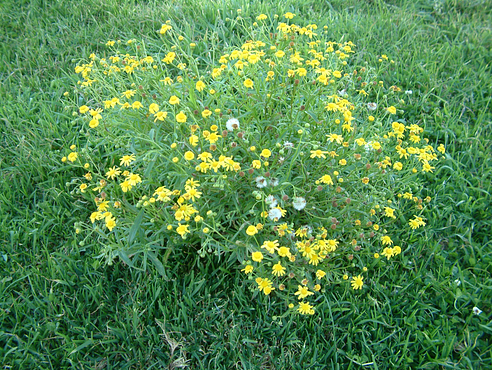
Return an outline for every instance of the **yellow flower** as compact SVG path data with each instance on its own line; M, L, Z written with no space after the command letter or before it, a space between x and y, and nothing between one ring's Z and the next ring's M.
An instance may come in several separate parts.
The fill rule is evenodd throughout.
M421 217L416 216L414 215L415 218L414 219L409 221L409 224L413 230L414 230L420 227L421 226L425 226L426 224Z
M132 187L128 181L126 180L120 184L120 186L123 192L127 192L132 189Z
M133 96L134 96L136 92L134 91L136 90L127 90L122 93L122 96L128 99Z
M363 282L363 277L359 275L357 277L353 277L351 283L351 285L354 290L361 289L364 283Z
M108 179L113 179L117 176L121 174L121 172L119 168L115 166L114 166L108 170L105 175Z
M84 183L82 184L81 184L79 188L80 188L81 192L84 193L88 186L88 185Z
M120 166L125 165L125 166L129 166L135 159L135 155L133 154L129 155L126 155L121 158L120 159Z
M329 185L333 185L333 183L332 179L330 175L325 175L323 176L318 180L322 183Z
M288 12L284 14L284 17L288 19L293 19L295 15L296 14L290 13L292 12Z
M252 260L256 262L261 262L263 258L263 254L261 252L257 251L258 252L253 252L252 255Z
M194 159L194 153L190 151L188 151L184 154L184 158L189 161L193 159Z
M149 109L149 113L154 114L159 111L159 107L156 103L152 103L151 105L150 103Z
M386 235L381 237L381 241L383 245L389 245L393 244L393 242L390 237Z
M263 20L267 19L267 15L263 14L261 14L257 16L256 19L259 20Z
M277 240L273 241L265 241L261 247L262 248L264 248L271 254L275 253L275 250L278 248L279 244Z
M249 88L253 88L253 81L250 79L246 79L243 84L244 84L245 87Z
M394 257L395 253L394 249L390 247L385 247L387 248L384 248L382 253L383 255L383 256L387 257L388 261L393 255Z
M176 228L176 231L183 239L188 232L189 234L189 225L180 225Z
M204 90L206 86L204 82L202 81L197 81L197 82L195 86L196 90L198 90L200 92Z
M134 186L143 181L142 180L140 176L141 175L130 173L126 179L130 185L130 186Z
M314 313L313 305L312 307L309 303L301 302L300 301L297 311L305 316L306 314L313 315ZM290 308L290 305L289 306Z
M112 230L116 225L116 220L113 218L111 217L106 219L106 227L110 230L108 231L112 231Z
M285 271L286 271L285 267L282 266L280 262L276 263L278 264L273 265L272 270L272 274L276 276L281 276L285 275Z
M389 207L386 207L384 208L385 212L385 216L388 217L396 219L396 215L395 217L394 212L395 210Z
M172 29L172 26L171 26L167 24L163 24L160 30L159 31L160 34L165 34L167 31Z
M396 108L393 106L391 106L385 109L391 114L396 114Z
M261 161L259 160L253 160L252 163L252 167L256 169L262 168L261 167Z
M265 158L269 158L271 155L272 154L270 150L268 149L263 149L260 155Z
M177 122L181 123L185 123L187 120L187 116L182 112L184 111L180 111L180 113L176 115L176 118L175 116Z
M160 80L160 82L164 82L165 85L170 85L174 82L173 81L170 77L165 77L164 80Z
M197 136L193 134L192 134L189 139L190 144L195 147L196 146L198 145L198 136Z
M74 162L76 161L78 157L78 153L76 152L71 152L67 157L68 160L73 163Z
M326 277L326 272L325 272L321 270L317 270L316 273L317 278L320 279L322 279L325 275Z
M311 150L310 153L311 153L310 158L326 158L325 154L329 152L324 151L317 149L319 150Z
M244 269L240 270L242 271L246 274L247 274L251 273L254 269L255 268L251 265L246 265Z
M281 50L280 50L276 52L275 55L277 58L281 58L285 56L285 52Z
M82 114L84 114L88 112L89 111L89 107L86 106L86 105L82 105L84 106L79 107L79 112Z
M280 247L278 250L278 255L282 257L290 257L291 255L290 251L288 247Z
M211 114L212 116L212 112L210 110L206 109L201 113L201 114L203 118L206 118L210 116Z
M155 119L154 120L155 123L158 119L160 121L164 121L167 116L168 113L166 112L159 111L154 114Z
M314 293L309 291L309 289L308 288L304 286L298 285L298 291L293 294L298 295L298 299L302 299L310 295L314 295Z
M92 212L90 218L91 222L93 223L96 221L94 220L99 220L103 218L102 213L98 211L94 212Z
M246 234L252 236L258 233L258 229L254 225L250 225L250 227L249 225L246 231Z
M180 99L176 96L174 96L174 95L170 97L169 102L172 105L176 105L180 103Z

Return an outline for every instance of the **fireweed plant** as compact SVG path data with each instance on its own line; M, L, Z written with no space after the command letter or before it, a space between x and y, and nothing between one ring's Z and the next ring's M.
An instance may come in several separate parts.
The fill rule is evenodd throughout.
M433 148L423 136L424 128L416 123L406 122L403 109L405 93L396 86L385 86L378 73L393 61L383 54L374 66L357 67L351 61L357 47L351 42L342 43L326 39L324 30L313 24L293 24L294 13L272 17L260 14L252 25L242 24L248 39L241 45L226 48L214 64L203 66L204 41L185 39L168 20L159 31L163 46L153 54L146 51L146 45L135 40L106 42L107 52L100 56L94 54L74 69L81 78L76 89L83 102L72 106L88 140L86 147L80 150L73 144L62 160L80 175L72 181L72 192L83 199L91 212L90 217L74 225L83 240L100 246L100 257L110 265L116 257L131 265L143 254L162 269L172 250L189 248L202 258L208 253L227 254L241 262L240 268L255 294L275 296L285 301L289 311L312 315L318 298L330 284L345 284L353 290L361 289L367 284L372 266L391 265L408 247L403 236L426 225L424 211L431 197L420 198L425 186L425 172L432 172L443 146Z

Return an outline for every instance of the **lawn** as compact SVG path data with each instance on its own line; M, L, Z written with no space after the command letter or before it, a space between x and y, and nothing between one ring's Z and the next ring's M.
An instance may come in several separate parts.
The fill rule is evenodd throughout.
M157 1L103 0L13 1L1 0L0 128L0 363L4 369L168 369L179 368L202 369L377 369L492 368L492 106L492 3L478 0L309 1L277 0L271 2L230 0L197 2L193 0ZM101 263L95 250L82 241L74 226L91 213L72 191L72 175L60 162L70 144L83 147L87 139L65 103L64 92L73 93L77 78L73 68L92 53L104 53L106 41L135 39L158 46L160 26L169 19L188 37L207 41L211 45L239 44L241 36L233 25L237 16L254 21L259 14L281 15L289 11L325 28L332 41L351 41L357 45L355 57L359 64L377 65L383 53L396 62L382 74L385 83L395 84L404 91L406 120L422 125L432 145L444 144L447 150L436 171L426 174L426 195L432 196L426 227L415 231L407 243L412 246L390 268L377 270L369 286L359 292L338 287L327 289L317 303L315 316L283 315L281 302L252 293L237 262L211 255L201 259L186 251L172 254L164 265L165 277L149 264L145 271L131 268L117 259L110 267Z

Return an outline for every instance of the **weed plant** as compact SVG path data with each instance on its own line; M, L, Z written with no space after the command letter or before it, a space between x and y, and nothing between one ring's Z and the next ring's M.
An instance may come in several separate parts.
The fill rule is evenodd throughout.
M491 308L491 166L490 61L492 57L491 6L487 1L301 1L259 2L233 1L197 3L191 0L168 2L33 0L1 3L0 130L0 364L6 368L32 369L99 368L287 368L291 369L358 368L491 368ZM317 293L311 280L307 299L316 314L298 316L297 281L281 292L278 284L268 296L258 290L255 277L267 277L276 284L281 283L266 264L271 255L244 232L239 236L249 244L245 259L224 248L213 246L200 259L194 242L203 234L182 238L176 231L177 221L172 217L173 233L166 234L182 243L165 261L164 256L171 243L154 243L135 255L128 254L130 262L107 264L98 254L102 248L85 235L96 224L99 231L92 236L103 242L108 234L104 219L91 223L90 214L98 209L89 189L82 194L79 187L87 171L116 189L123 179L113 182L104 175L126 155L134 154L132 147L95 147L101 127L114 121L118 114L74 87L74 66L91 63L89 56L154 56L156 65L172 68L162 61L171 47L196 43L194 53L175 51L178 56L198 55L196 79L185 80L190 84L172 94L181 97L185 90L194 91L197 80L216 83L205 71L220 67L219 58L252 39L257 15L266 14L274 32L274 14L291 12L299 17L278 22L307 26L299 15L318 25L318 38L343 45L351 39L354 52L338 70L348 73L366 67L368 82L370 74L383 83L382 90L395 85L403 91L388 93L388 105L349 89L357 131L367 102L378 102L376 121L386 125L380 144L395 120L419 125L435 150L442 142L447 150L431 163L435 170L414 176L425 186L421 213L406 213L408 209L393 207L398 218L386 230L403 252L388 259L380 254L378 261L362 250L349 252L351 239L340 238L338 268ZM233 103L221 99L221 118L216 112L207 120L188 111L188 120L203 120L200 130L210 129L212 119L224 124L236 117L242 131L253 113L224 110ZM138 155L131 167L121 168L139 174L143 181L121 196L136 203L156 190L140 170L146 165ZM89 170L59 159L71 153L71 144L80 157L99 160ZM88 128L91 119L77 112L81 105L103 109L100 127ZM287 205L285 219L299 220L309 212L308 198L321 195L303 190L307 206L301 211ZM313 277L317 268L301 255L294 263L282 264L287 270L304 261L303 269ZM116 225L112 232L123 234L130 223L115 210ZM164 266L165 279L147 266L151 261L151 251ZM343 275L364 277L362 289L354 290ZM185 165L180 145L189 145L190 131L172 152ZM408 222L415 214L428 224L412 231ZM138 121L154 125L152 117L129 109L119 114L142 114ZM225 72L219 78L237 81L238 92L246 76L229 75ZM155 32L169 18L175 35ZM257 96L262 80L252 73L255 90L243 89ZM343 184L323 185L323 192L350 185L345 176ZM272 222L257 215L244 215L256 224ZM262 265L250 259L253 251L263 252ZM170 127L174 113L162 98ZM145 230L153 229L146 212L142 217ZM255 270L246 276L243 270L248 259ZM382 109L392 106L399 110L393 118ZM313 133L314 121L297 129ZM334 80L356 82L362 74ZM303 160L315 162L310 157L312 148L306 148ZM271 135L254 139L277 144ZM324 115L327 99L315 105ZM281 148L267 147L275 158ZM151 236L135 234L134 243ZM252 182L247 184L252 191L263 191ZM374 208L383 221L393 221ZM392 165L379 179L385 182ZM172 76L189 74L173 69ZM391 204L414 200L397 198ZM116 41L114 46L105 46L107 39ZM230 170L227 181L239 174ZM183 42L168 38L183 35ZM350 194L351 202L357 202L357 194ZM178 184L165 180L159 186ZM241 165L245 174L250 160ZM292 143L301 141L296 131ZM238 133L232 130L223 141ZM335 216L342 226L345 218ZM265 148L257 145L257 155ZM289 96L281 97L288 106ZM321 264L332 267L325 258Z

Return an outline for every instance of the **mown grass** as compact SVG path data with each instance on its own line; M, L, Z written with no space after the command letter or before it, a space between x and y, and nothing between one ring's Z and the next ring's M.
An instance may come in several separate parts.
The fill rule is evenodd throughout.
M492 84L492 5L486 1L278 1L272 4L237 0L201 3L189 0L162 3L157 1L35 1L1 2L0 114L2 133L0 140L0 361L5 369L118 368L264 369L383 368L457 368L472 369L492 367L492 283L491 212L492 169L492 122L490 88ZM140 272L119 264L105 268L97 266L92 253L76 242L73 224L88 212L65 191L71 177L60 169L60 149L79 142L78 128L71 124L71 112L64 111L60 97L73 86L73 68L78 59L101 49L108 39L138 38L155 45L158 39L155 31L169 17L179 24L185 32L211 41L233 43L240 36L227 18L234 19L240 7L243 17L292 11L327 27L334 40L352 40L358 47L359 61L375 63L378 55L387 54L397 62L384 79L414 93L408 96L406 111L408 119L425 124L427 136L446 145L447 151L443 166L429 177L435 213L428 216L429 226L407 243L411 250L403 255L398 271L382 270L374 274L369 289L358 295L338 288L325 295L314 318L274 316L282 310L278 303L258 301L243 285L243 277L235 264L216 259L198 260L186 253L178 253L170 259L168 281L153 271ZM471 313L474 305L484 311L478 316Z

